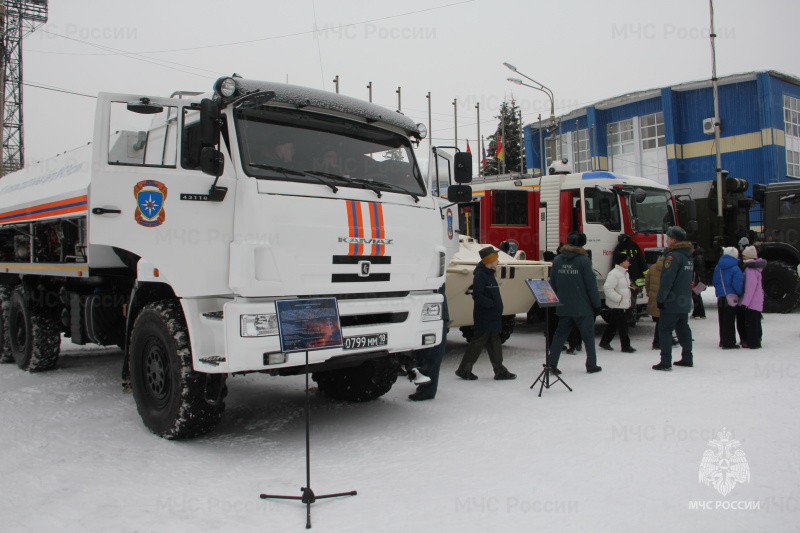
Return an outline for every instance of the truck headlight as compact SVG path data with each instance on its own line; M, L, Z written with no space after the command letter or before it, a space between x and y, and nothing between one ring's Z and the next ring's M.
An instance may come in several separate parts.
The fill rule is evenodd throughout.
M243 337L261 337L275 335L279 334L277 314L259 314L255 315L240 315L240 335Z
M422 312L422 321L435 321L441 319L442 309L442 303L429 303L424 305Z

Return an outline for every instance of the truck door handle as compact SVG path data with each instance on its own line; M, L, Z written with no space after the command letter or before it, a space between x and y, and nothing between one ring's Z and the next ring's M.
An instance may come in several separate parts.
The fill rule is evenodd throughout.
M109 209L97 207L92 209L92 213L100 215L105 214L121 214L122 211L118 209Z

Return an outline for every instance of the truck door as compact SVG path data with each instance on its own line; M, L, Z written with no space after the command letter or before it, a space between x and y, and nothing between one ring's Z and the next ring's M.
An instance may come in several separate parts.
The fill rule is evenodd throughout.
M208 192L215 178L200 172L199 163L199 110L189 100L102 93L98 97L92 161L92 178L89 197L89 261L112 253L108 247L115 247L139 256L139 276L170 284L178 296L195 296L213 294L228 294L229 245L233 238L233 216L236 179L225 142L219 147L224 155L225 169L217 185L229 188L223 201L209 201Z

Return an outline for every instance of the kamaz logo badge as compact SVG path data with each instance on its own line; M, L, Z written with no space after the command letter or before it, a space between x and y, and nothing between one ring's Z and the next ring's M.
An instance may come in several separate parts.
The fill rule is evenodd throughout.
M349 237L339 237L338 242L342 243L361 244L384 245L389 245L393 243L393 239L381 239L371 238Z
M369 277L371 263L368 261L359 261L358 266L359 264L359 274L358 272L359 277Z

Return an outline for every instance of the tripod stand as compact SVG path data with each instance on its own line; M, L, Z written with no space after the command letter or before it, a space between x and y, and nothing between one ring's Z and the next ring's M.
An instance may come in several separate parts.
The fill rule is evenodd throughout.
M543 388L550 388L550 386L560 381L569 391L573 391L560 376L555 372L555 368L545 363L543 365L544 369L529 388L533 389L537 382L541 382L541 384L538 396L541 397ZM550 375L555 376L555 381L550 382Z
M310 473L310 413L309 380L308 351L306 351L305 368L305 407L306 429L306 486L301 488L302 496L292 496L261 494L260 499L278 499L299 500L306 505L307 511L307 518L306 529L311 529L311 504L320 499L358 495L356 490L340 493L321 495L315 495L311 488Z
M544 368L543 370L529 388L533 389L537 382L541 382L541 384L538 396L541 397L543 388L548 388L559 381L571 392L572 390L559 375L559 373L554 366L549 365L547 361L550 355L550 347L551 343L550 338L550 308L545 308L545 337L546 341L545 346L546 350L545 354L546 362L542 365ZM550 382L551 376L555 376L555 381Z

